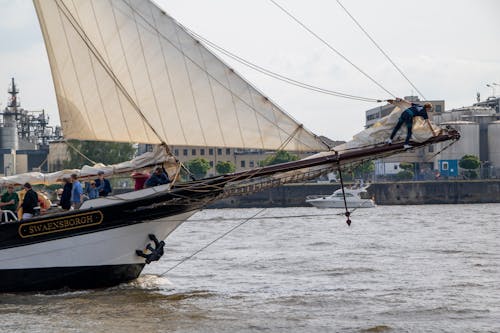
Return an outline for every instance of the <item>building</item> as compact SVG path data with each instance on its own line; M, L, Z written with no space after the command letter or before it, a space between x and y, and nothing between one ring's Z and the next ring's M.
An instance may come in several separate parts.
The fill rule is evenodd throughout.
M6 107L0 113L0 174L7 176L15 174L36 171L48 171L47 159L49 148L49 140L56 138L61 137L61 132L60 127L52 127L48 126L48 118L44 110L30 111L22 108L18 97L19 90L13 77L8 90L10 96Z
M365 128L369 127L376 123L380 119L388 115L397 107L391 104L387 104L385 105L376 107L365 111L365 117L366 119L365 124ZM422 104L429 102L433 104L433 114L439 114L445 110L445 100L434 100L420 101L417 96L407 96L403 98L410 102L414 102Z

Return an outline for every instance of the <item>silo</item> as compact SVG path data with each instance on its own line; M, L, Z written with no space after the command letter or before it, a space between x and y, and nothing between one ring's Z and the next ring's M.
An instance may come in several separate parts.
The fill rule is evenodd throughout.
M474 122L466 121L452 121L450 122L441 123L440 126L449 126L456 129L460 134L460 139L435 157L435 167L437 170L437 164L438 160L460 160L465 155L473 155L479 157L480 152L479 137L479 124ZM434 151L436 152L440 151L449 144L449 142L437 143Z
M17 124L14 114L10 114L6 110L3 117L4 119L4 126L0 128L0 149L11 149L18 150L18 143Z
M488 138L489 156L489 160L492 166L496 168L500 168L500 121L493 121L488 126Z

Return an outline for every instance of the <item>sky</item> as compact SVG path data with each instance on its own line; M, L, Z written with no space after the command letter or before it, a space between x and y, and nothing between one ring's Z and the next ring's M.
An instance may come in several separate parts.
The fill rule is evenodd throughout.
M335 0L274 0L383 87L378 86L294 21L269 0L156 0L156 3L179 22L203 37L246 60L277 73L308 84L353 95L381 99L392 98L385 90L398 97L417 94L415 90L359 29ZM475 103L477 91L483 100L493 94L500 95L500 0L341 0L342 4L389 56L424 96L430 100L445 100L447 110ZM26 110L47 110L52 125L59 123L56 100L47 56L33 5L30 0L0 0L0 108L4 109L8 97L7 90L11 77L15 77L20 89L20 101ZM266 96L315 133L336 140L348 140L363 128L365 121L365 111L382 104L344 99L295 87L256 72L224 56L218 55ZM499 83L495 91L485 85Z

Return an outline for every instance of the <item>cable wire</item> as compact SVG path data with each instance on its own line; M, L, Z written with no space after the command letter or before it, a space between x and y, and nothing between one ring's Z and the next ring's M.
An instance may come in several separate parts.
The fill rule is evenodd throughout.
M342 4L340 0L336 0L339 5L353 21L361 30L367 37L387 59L396 69L407 81L420 95L425 101L426 99L424 96L420 91L410 80L396 64L389 56L379 45L368 33L353 16Z
M197 254L204 250L236 229L249 221L250 221L260 214L267 209L265 208L264 208L260 210L255 214L241 222L226 232L209 243L192 254L179 262L178 263L162 273L157 276L161 277L166 274L180 265L193 257Z
M362 74L379 87L391 96L396 97L396 96L384 87L378 82L368 74L356 65L340 52L337 50L325 40L315 33L308 27L299 20L292 14L283 7L279 5L276 1L272 0L268 0L277 7L298 24L308 32L320 41L326 46L355 68Z
M293 85L309 90L331 95L338 97L357 100L371 102L381 102L380 99L358 96L327 89L305 83L285 76L262 67L243 58L214 43L195 32L186 28L186 29L192 36L201 41L208 46L220 52L234 60L256 71L287 83Z

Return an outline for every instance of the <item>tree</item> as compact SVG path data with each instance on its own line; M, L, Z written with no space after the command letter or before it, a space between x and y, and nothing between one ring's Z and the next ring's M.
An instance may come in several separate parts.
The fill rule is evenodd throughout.
M465 169L464 175L468 178L473 179L477 178L477 172L474 170L479 168L480 166L480 162L479 158L473 155L465 155L460 159L459 164L460 168Z
M414 172L410 170L402 170L396 174L396 178L399 180L413 180L414 178Z
M403 162L399 164L399 168L406 171L413 171L414 169L414 164L412 163Z
M298 156L290 153L286 151L281 150L279 151L278 151L274 154L259 162L260 167L261 166L265 166L283 163L294 161L298 160Z
M372 161L365 161L358 165L354 168L352 173L353 173L354 178L358 178L367 179L372 175L375 169L374 162Z
M204 178L207 172L210 168L210 164L209 163L206 159L201 158L197 158L189 161L185 164L186 168L193 174L195 178L199 179Z
M218 161L215 168L218 174L224 174L231 173L235 171L235 165L232 163L228 161Z
M69 140L68 150L70 157L63 165L64 168L80 168L86 164L92 163L81 155L82 154L97 163L114 164L132 159L136 151L132 144L126 143L105 142L93 141L87 141ZM81 154L74 149L71 146L75 147Z
M396 179L401 180L413 180L414 178L414 163L409 163L403 162L399 164L399 168L402 169L401 171L396 174Z

